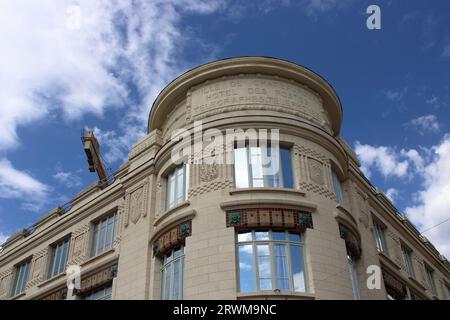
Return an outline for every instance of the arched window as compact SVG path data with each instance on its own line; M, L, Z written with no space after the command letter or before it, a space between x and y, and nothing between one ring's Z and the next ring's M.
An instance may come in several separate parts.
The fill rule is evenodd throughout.
M161 298L164 300L179 300L183 298L183 282L184 260L184 248L185 247L181 246L168 252L163 258L163 265L161 270L162 282L162 291Z

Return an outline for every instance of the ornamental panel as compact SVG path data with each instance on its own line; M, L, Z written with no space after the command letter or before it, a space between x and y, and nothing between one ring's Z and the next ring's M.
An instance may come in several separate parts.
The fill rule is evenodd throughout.
M173 227L169 230L160 235L153 243L152 248L154 256L159 257L170 251L174 248L180 245L184 245L186 237L190 236L192 233L192 224L191 219L190 221L186 221L177 225Z
M313 228L313 222L311 213L307 212L290 209L270 208L258 209L260 208L252 209L247 209L231 210L226 212L226 223L227 227L246 228L276 228L278 227L286 229L293 229L303 231L307 228Z
M191 89L187 97L186 120L191 121L199 120L209 116L221 114L234 111L251 110L261 110L281 112L300 117L307 121L319 126L328 132L331 132L330 120L327 113L324 108L322 100L320 96L305 86L295 82L281 78L262 75L247 75L230 76L207 82Z

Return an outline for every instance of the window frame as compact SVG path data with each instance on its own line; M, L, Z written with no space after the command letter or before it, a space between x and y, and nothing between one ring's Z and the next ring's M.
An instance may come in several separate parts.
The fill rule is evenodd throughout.
M168 210L184 202L188 199L189 183L189 176L190 170L188 161L183 163L172 168L168 172L165 177L166 182L165 193L164 209ZM178 185L179 181L177 175L179 171L182 171L183 179L183 186L182 184L183 189L182 193L183 195L183 199L179 200L177 198L178 191L180 186ZM173 193L174 191L174 197L172 206L169 202L170 198L171 178L173 177L174 188Z
M375 241L375 245L378 252L381 252L387 255L388 254L387 241L386 243L385 231L387 227L380 223L378 220L374 219L373 224L373 231L372 233Z
M252 156L251 148L255 148L259 149L261 159L262 158L263 150L261 146L252 146L247 144L243 147L235 146L233 150L234 174L234 185L236 189L255 188L259 188L294 189L295 187L294 166L292 154L292 146L284 145L280 145L278 148L278 157L279 169L276 175L279 186L271 186L270 182L272 175L268 175L264 173L265 169L261 164L262 179L253 177L253 166L250 160ZM237 176L238 172L237 170L236 151L241 149L245 149L245 159L246 163L245 170L247 174L246 186L237 186ZM282 150L287 150L289 153L289 163L291 178L291 186L286 186L285 168L283 165L283 159ZM255 180L259 179L263 181L263 186L255 186ZM270 157L272 155L274 148L267 146L267 150L270 150Z
M30 274L32 261L32 257L30 257L15 265L14 270L15 268L13 287L12 285L11 292L11 296L14 297L20 294L22 294L26 291L26 287L28 283ZM22 267L26 267L25 272L23 277L22 278L23 273L21 273L22 271ZM21 283L20 288L18 285L20 280Z
M91 291L83 296L81 300L92 300L90 301L99 300L97 301L106 300L112 300L113 283L112 281L104 285ZM101 299L92 299L94 295L100 292L101 291L103 291L103 296L102 294ZM108 289L109 290L111 291L107 294L106 295ZM108 299L104 299L107 297L109 297Z
M358 275L357 277L356 261L349 255L347 255L347 260L349 267L350 279L351 281L354 300L361 300L361 292L359 286Z
M95 257L113 248L115 240L117 236L118 226L118 213L117 208L113 211L103 215L99 218L91 222L92 231L91 236L90 257ZM99 239L103 236L98 234L98 230L99 226L103 221L106 221L105 234L103 235L104 239L104 247L100 251L99 244ZM106 237L108 230L109 225L108 223L110 218L113 218L112 229L112 234L110 238L111 241L109 247L106 246L107 242L107 237Z
M67 244L65 256L64 261L65 259L64 265L66 266L68 261L70 248L71 240L70 234L62 239L50 245L51 251L51 258L49 262L47 274L47 278L49 279L55 277L64 272L65 272L66 268L65 268L61 271L54 273L55 269L55 260L57 252L58 249L60 244L65 245L63 244ZM61 266L62 258L60 255L60 259L58 265ZM59 267L57 270L60 269Z
M185 255L185 246L178 246L169 251L170 254L166 253L161 259L161 266L160 270L161 282L161 291L160 289L161 296L161 300L182 300L184 295L184 277ZM170 277L169 290L169 297L170 298L166 299L166 276L167 272L170 272L169 279ZM177 298L173 297L173 290L175 282L177 280L179 289ZM175 279L175 262L179 262L180 268L180 273L177 279ZM174 257L174 253L178 251L182 252L176 257ZM169 255L170 259L168 262L167 260Z
M237 266L236 270L237 274L237 291L241 293L268 292L278 291L283 292L308 293L308 283L305 259L305 246L303 238L304 237L303 233L297 232L290 230L282 230L269 228L267 229L252 229L238 230L235 234L236 256ZM241 291L241 277L239 248L244 245L252 245L252 274L254 287L254 291ZM258 245L268 245L269 247L270 271L271 289L261 289L260 281L259 258L257 249ZM278 273L276 266L276 253L275 248L278 243L284 245L285 255L288 273L287 271L289 290L277 288ZM296 292L295 287L293 270L293 264L291 250L292 247L296 247L300 248L301 262L301 268L303 275L303 289ZM238 241L239 234L247 233L251 232L251 240L243 241ZM273 232L281 232L285 233L285 240L277 240L273 238ZM268 239L260 240L256 238L256 232L268 232ZM299 241L291 240L289 239L290 233L299 236Z
M342 181L336 171L337 170L331 169L332 178L333 190L336 196L336 202L341 205L344 205L344 196L342 184Z
M407 274L411 277L415 278L416 275L415 272L412 256L413 251L407 245L403 243L401 243L402 258L405 265L405 267Z
M426 273L427 281L430 288L430 292L431 292L433 296L437 296L437 288L435 278L435 273L434 269L433 269L427 265L425 265L425 269Z

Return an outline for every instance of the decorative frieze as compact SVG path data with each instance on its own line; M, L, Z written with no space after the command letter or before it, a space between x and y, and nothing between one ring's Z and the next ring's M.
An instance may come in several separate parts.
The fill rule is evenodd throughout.
M383 269L382 272L385 285L388 292L393 291L399 300L400 299L405 299L407 294L406 287L405 285L402 281L398 280L398 277L394 276L390 273Z
M294 229L303 231L307 228L313 228L313 222L311 213L307 212L290 209L272 208L249 208L247 209L243 209L228 211L226 213L226 223L227 227L246 228L275 228L279 227L289 229Z
M101 286L113 280L117 275L117 265L114 265L107 268L97 272L87 277L81 279L80 289L75 293L80 294L84 294Z
M206 82L191 89L187 100L186 115L186 119L189 121L199 120L211 116L235 111L254 110L260 110L281 112L300 117L322 128L328 132L331 132L331 127L328 115L324 108L322 100L319 95L303 85L283 78L260 75L244 74L242 75L223 77L219 79Z
M179 224L175 226L169 230L160 235L152 244L153 255L158 257L163 255L177 246L184 244L185 238L192 234L192 224L191 220Z
M346 248L348 253L352 258L357 259L361 256L361 245L359 237L349 228L342 224L339 224L339 230L340 236L345 242Z
M68 290L67 287L64 287L47 295L43 297L39 298L39 300L64 300L67 298L67 294Z

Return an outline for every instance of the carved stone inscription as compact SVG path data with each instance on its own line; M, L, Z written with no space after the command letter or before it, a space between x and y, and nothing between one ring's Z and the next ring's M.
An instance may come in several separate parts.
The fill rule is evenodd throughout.
M324 109L320 97L301 85L278 78L252 75L243 75L235 77L229 77L204 84L194 89L191 96L190 107L191 115L186 115L190 119L197 120L207 116L221 113L229 111L258 109L283 112L302 117L323 127L329 129L330 126L328 117Z

